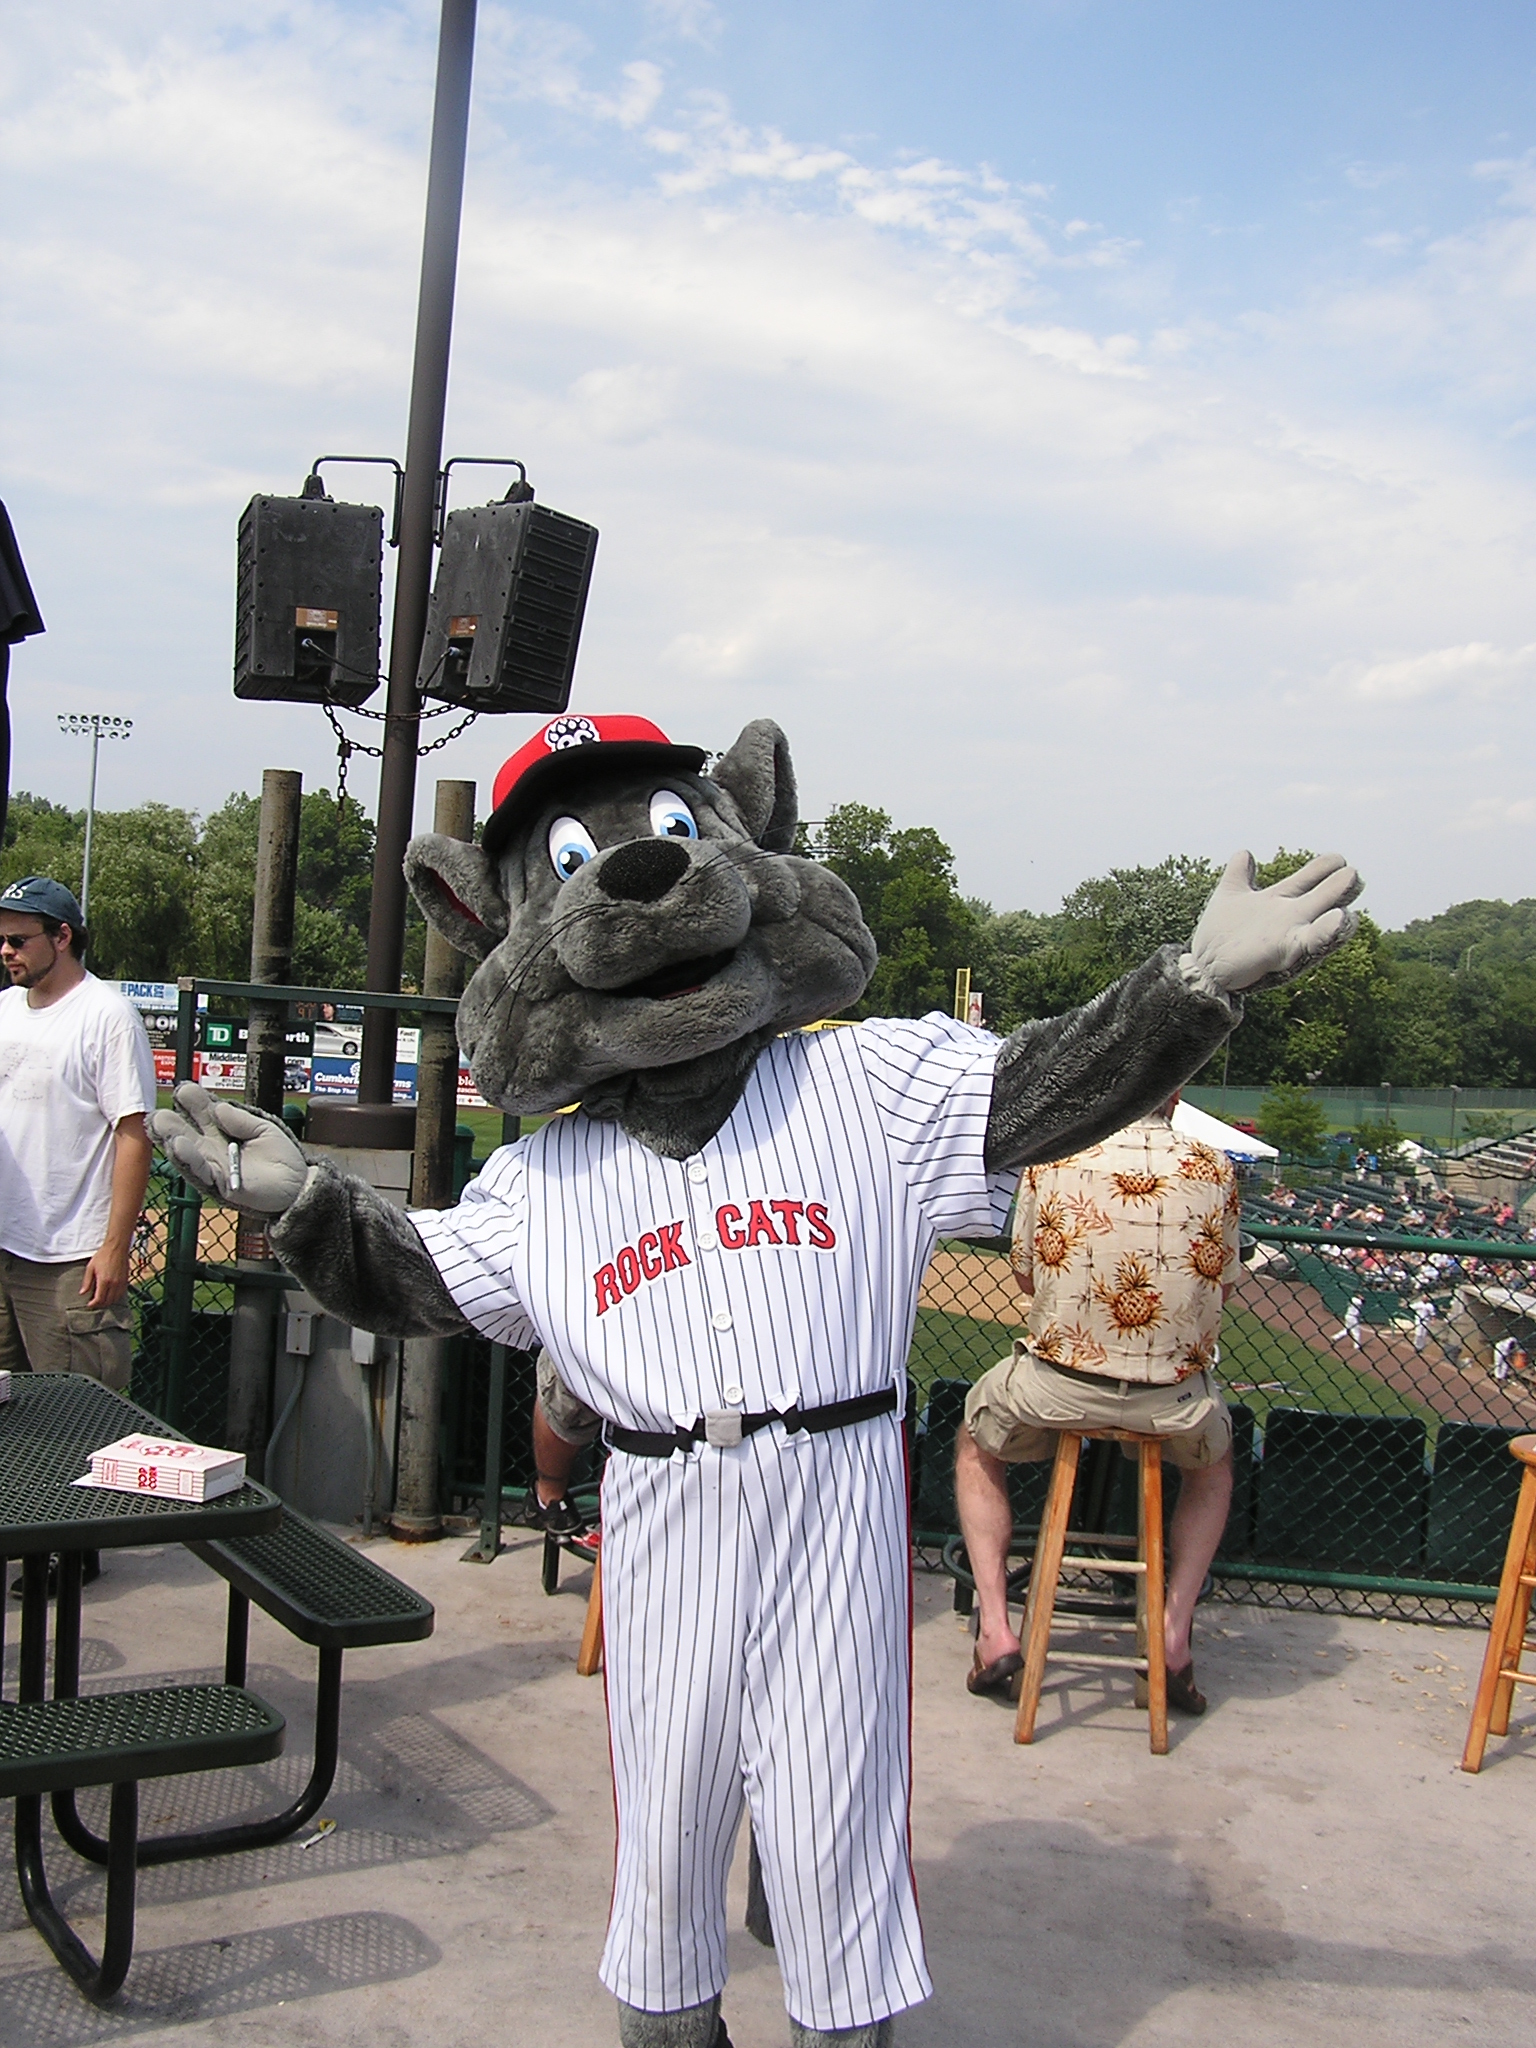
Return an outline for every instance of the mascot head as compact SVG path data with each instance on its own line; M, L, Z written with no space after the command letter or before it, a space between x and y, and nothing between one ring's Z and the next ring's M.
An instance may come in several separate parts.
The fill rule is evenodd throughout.
M621 1121L632 1136L669 1156L686 1156L713 1134L733 1108L759 1051L774 1035L837 1012L859 996L873 971L876 947L851 890L830 871L792 851L797 819L794 779L785 737L770 720L753 721L707 775L702 749L674 745L647 719L567 714L552 720L502 766L480 847L433 834L414 838L406 854L406 876L426 916L453 944L481 962L461 1001L457 1033L485 1098L512 1112L546 1112L578 1100L592 1114Z

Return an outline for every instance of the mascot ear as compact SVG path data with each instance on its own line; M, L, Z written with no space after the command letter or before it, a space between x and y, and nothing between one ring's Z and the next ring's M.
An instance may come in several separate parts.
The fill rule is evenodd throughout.
M772 720L758 719L745 726L734 745L710 772L709 778L732 799L750 836L768 852L785 853L793 848L798 818L796 786L787 741L781 729Z
M404 866L407 881L427 920L458 950L484 960L507 935L510 915L492 863L479 846L437 833L413 837L405 851Z

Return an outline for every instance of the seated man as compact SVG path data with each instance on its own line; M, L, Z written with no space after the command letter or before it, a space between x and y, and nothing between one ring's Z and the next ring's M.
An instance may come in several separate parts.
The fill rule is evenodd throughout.
M535 1527L562 1538L578 1538L586 1528L588 1519L567 1491L572 1472L583 1450L596 1440L601 1428L601 1418L574 1397L560 1380L546 1350L540 1349L536 1363L537 1394L532 1417L532 1444L536 1477L524 1508L527 1519Z
M1025 1172L1013 1225L1013 1268L1028 1302L1027 1337L973 1386L956 1440L956 1499L979 1604L979 1634L968 1688L977 1693L1004 1687L1024 1663L1006 1604L1006 1558L1014 1524L1005 1466L1049 1459L1062 1429L1123 1429L1166 1437L1166 1459L1180 1469L1180 1492L1171 1527L1165 1631L1169 1704L1196 1715L1207 1706L1194 1681L1190 1636L1193 1611L1225 1526L1232 1490L1232 1426L1214 1374L1222 1305L1239 1275L1239 1199L1228 1158L1172 1130L1175 1095L1157 1112L1079 1155Z

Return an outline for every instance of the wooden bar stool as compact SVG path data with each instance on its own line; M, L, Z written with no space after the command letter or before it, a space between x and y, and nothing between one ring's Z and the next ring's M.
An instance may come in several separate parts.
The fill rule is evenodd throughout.
M578 1675L585 1676L597 1675L603 1667L603 1619L601 1546L593 1559L593 1576L576 1666Z
M1047 1658L1089 1666L1129 1669L1137 1675L1136 1704L1148 1706L1152 1754L1168 1753L1164 1610L1165 1587L1162 1506L1162 1438L1119 1430L1064 1430L1059 1434L1050 1488L1032 1566L1023 1633L1025 1659L1015 1730L1015 1743L1031 1744ZM1083 1441L1105 1438L1138 1446L1138 1531L1136 1560L1086 1558L1065 1552L1071 1504ZM1063 1566L1079 1565L1096 1573L1135 1575L1136 1621L1103 1623L1054 1615L1058 1584ZM1052 1628L1135 1629L1137 1648L1134 1656L1081 1652L1050 1646Z
M1461 1768L1475 1775L1480 1769L1488 1734L1507 1735L1515 1684L1536 1685L1536 1673L1524 1673L1520 1667L1527 1640L1532 1594L1536 1584L1536 1435L1524 1435L1510 1440L1508 1449L1524 1468L1477 1694Z

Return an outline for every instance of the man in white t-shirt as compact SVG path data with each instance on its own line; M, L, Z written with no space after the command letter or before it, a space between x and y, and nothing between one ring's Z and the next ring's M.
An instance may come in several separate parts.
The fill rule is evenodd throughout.
M127 1298L131 1239L143 1201L152 1154L144 1119L156 1100L153 1056L142 1021L132 1006L86 971L83 962L87 938L80 906L66 886L34 875L0 890L0 959L12 985L0 991L0 1368L87 1373L116 1391L127 1388L131 1359L131 1315Z

